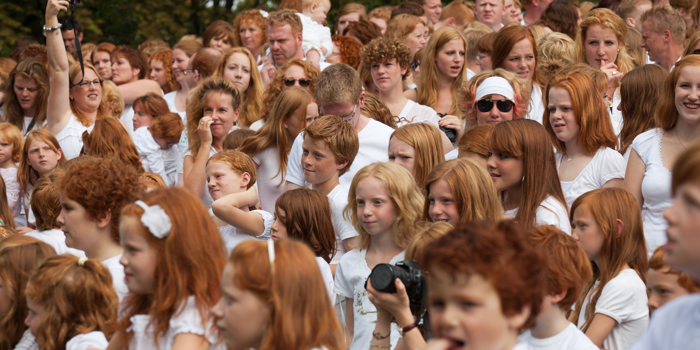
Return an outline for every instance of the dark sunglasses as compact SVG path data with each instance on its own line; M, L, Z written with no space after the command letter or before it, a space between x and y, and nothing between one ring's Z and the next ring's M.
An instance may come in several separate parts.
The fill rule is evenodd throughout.
M305 88L310 86L311 80L309 79L299 79L298 81L300 86ZM289 79L284 79L284 85L288 87L294 86L297 80L295 79L287 78Z
M411 67L413 71L414 71L420 67L420 62L416 60L411 63Z
M482 99L477 102L477 107L480 112L487 112L491 111L495 102L498 110L505 113L510 112L513 108L514 102L506 99L500 100Z

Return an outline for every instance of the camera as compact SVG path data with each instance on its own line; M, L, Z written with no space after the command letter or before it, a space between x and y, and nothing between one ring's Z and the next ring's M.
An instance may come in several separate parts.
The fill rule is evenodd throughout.
M411 308L420 308L424 307L427 287L423 272L417 266L417 262L413 260L406 260L395 263L395 265L387 264L379 264L374 267L369 277L372 285L376 290L387 293L396 293L395 279L399 278L405 286L410 303ZM364 287L367 288L367 280Z
M455 144L457 140L457 132L453 129L443 126L439 126L439 129L445 133L445 134L452 144Z

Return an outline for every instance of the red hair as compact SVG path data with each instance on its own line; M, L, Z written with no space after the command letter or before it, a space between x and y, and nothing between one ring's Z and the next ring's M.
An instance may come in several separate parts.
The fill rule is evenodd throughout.
M492 63L492 68L504 68L505 61L513 48L517 43L523 40L527 40L531 43L536 63L538 60L537 46L534 38L528 29L519 25L509 25L498 31L493 43L493 51L491 55ZM532 78L532 82L540 86L540 87L544 86L544 79L535 63L535 71Z
M132 104L133 108L140 106L144 113L150 116L155 119L159 116L163 115L170 112L170 110L167 103L162 96L158 95L154 93L150 92L136 99Z
M131 166L140 173L145 171L141 162L140 157L132 138L122 124L115 118L97 119L94 124L94 129L90 132L84 132L82 136L84 153L91 156L120 159L126 166Z
M175 144L179 142L185 127L179 114L171 112L168 112L154 119L148 129L154 137L158 137L166 139L170 143Z
M123 58L127 60L132 69L139 69L138 79L144 79L148 71L148 58L145 54L127 46L122 45L115 47L111 54L111 60L113 61L120 58Z
M666 263L667 251L661 246L656 248L649 262L649 269L660 271L665 274L671 274L678 275L678 284L689 293L696 293L700 292L700 284L692 279L688 273L676 270L669 267Z
M21 155L20 162L17 175L22 193L28 196L27 191L27 186L35 184L39 177L39 173L28 164L28 151L33 141L38 141L46 143L55 152L62 151L59 143L54 135L46 129L39 129L37 130L32 130L26 137ZM65 158L63 155L58 159L57 166L58 168L65 162Z
M172 55L173 51L169 49L165 49L152 55L148 63L149 68L148 71L148 76L150 76L150 70L151 72L150 63L153 61L159 61L163 64L163 68L166 74L167 80L167 85L163 88L163 92L166 94L173 91L177 91L181 89L180 84L176 80L175 74L172 69Z
M667 131L672 129L676 126L679 114L675 104L675 88L683 69L687 66L700 66L700 55L690 55L683 58L675 64L674 68L666 78L661 91L661 95L658 101L656 112L654 116L656 120L657 126Z

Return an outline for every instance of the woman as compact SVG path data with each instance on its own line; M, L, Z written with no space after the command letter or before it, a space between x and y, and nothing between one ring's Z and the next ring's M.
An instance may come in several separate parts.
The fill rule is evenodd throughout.
M361 19L368 20L365 6L361 4L355 3L347 3L341 7L338 11L338 15L336 24L335 28L336 30L336 34L342 34L350 22L358 21Z
M555 0L548 5L542 14L540 18L535 24L543 26L554 32L559 32L566 35L572 39L575 39L579 24L581 23L581 13L577 3L575 3L569 0Z
M622 127L622 117L617 108L620 102L619 80L626 73L634 69L633 61L627 52L627 46L624 44L628 29L624 21L616 14L609 9L599 8L589 12L582 22L576 38L576 49L578 62L586 63L604 72L608 78L608 89L606 94L608 110L613 126L615 135L619 135Z
M103 42L96 47L92 54L92 62L93 66L97 69L98 73L102 78L104 80L111 80L112 75L111 68L111 54L115 47L115 45L111 43L107 42Z
M410 57L413 57L418 50L426 46L427 40L424 35L426 30L425 23L418 17L406 14L402 14L394 17L389 23L386 32L385 37L391 39L398 39L403 41L410 49Z
M233 41L235 37L235 32L233 26L228 22L221 20L216 20L208 26L203 35L203 42L205 46L213 48L223 53L233 47Z
M173 51L169 49L164 50L156 53L150 58L148 75L149 79L156 81L158 83L164 94L166 94L180 89L180 85L177 81L174 73L172 69Z
M356 69L359 67L361 60L360 55L360 51L363 46L360 42L351 38L337 34L332 36L333 44L333 50L331 55L325 59L329 64L338 63L345 63Z
M170 112L178 113L182 118L184 123L186 123L186 99L191 88L187 85L186 74L192 73L186 70L191 56L199 49L203 47L199 41L186 39L178 42L173 48L172 71L174 72L176 80L180 85L180 89L167 93L164 97L170 108Z
M262 48L267 42L267 13L257 9L250 9L236 16L233 24L234 28L234 41L236 46L242 46L248 49L255 59L256 65L262 64L262 56L264 56Z
M637 199L642 209L644 232L649 254L667 241L666 234L667 223L661 212L672 205L671 180L671 170L681 153L700 139L700 122L697 116L697 108L692 108L697 102L696 86L700 83L700 55L690 55L680 60L665 81L655 114L657 128L642 133L634 139L626 171L624 185Z
M4 85L4 95L0 112L3 121L15 125L18 129L22 131L22 135L26 136L29 131L42 128L46 124L47 103L49 92L49 77L45 66L42 62L35 58L27 58L19 63L9 74L7 81Z
M248 49L240 47L236 47L229 50L222 56L216 69L213 75L231 80L236 86L241 94L242 99L241 104L241 110L237 124L242 128L249 128L251 124L260 119L260 114L263 104L263 95L264 89L262 79L258 70L255 59Z
M485 71L474 76L465 86L465 96L463 105L465 110L466 130L478 126L487 124L494 125L504 121L523 118L526 112L527 104L525 99L527 92L524 82L512 73L499 68L493 71Z
M107 118L96 120L92 131L83 133L84 155L106 158L113 158L118 159L126 166L131 166L139 173L143 173L144 169L141 162L140 157L133 140L118 120L114 118Z

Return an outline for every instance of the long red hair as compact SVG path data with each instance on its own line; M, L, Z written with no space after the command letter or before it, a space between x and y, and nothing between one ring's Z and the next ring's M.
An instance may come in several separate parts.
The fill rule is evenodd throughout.
M85 155L107 158L115 158L121 160L125 165L134 167L139 174L145 171L141 162L140 156L132 139L127 131L117 119L111 118L97 119L94 124L94 128L91 132L82 134Z
M33 141L39 141L45 143L55 152L62 152L60 145L54 135L46 129L40 129L36 130L33 130L27 135L21 155L17 175L21 190L23 194L28 196L27 192L27 188L29 185L33 186L39 178L38 172L31 167L28 162L28 155L29 149ZM57 163L57 167L60 167L65 162L65 158L62 154Z

